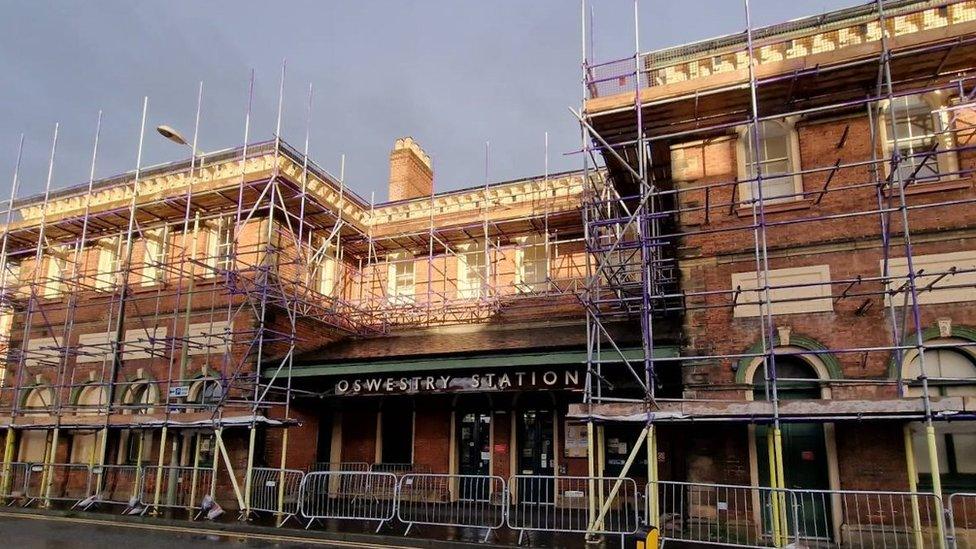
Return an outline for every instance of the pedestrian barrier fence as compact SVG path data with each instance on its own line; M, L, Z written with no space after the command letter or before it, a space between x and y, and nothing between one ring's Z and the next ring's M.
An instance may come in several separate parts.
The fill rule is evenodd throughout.
M391 473L399 477L408 473L416 473L427 474L432 472L429 466L410 463L377 463L370 466L370 472L383 473Z
M25 497L30 464L19 462L13 462L4 464L0 463L0 499L8 498L14 500Z
M629 478L619 479L615 477L565 477L517 475L512 477L509 486L511 499L507 517L508 527L519 531L519 543L527 531L572 532L600 534L618 534L622 536L636 532L639 525L639 515L640 501L635 481Z
M407 526L406 535L415 524L477 528L486 528L485 541L493 531L501 528L505 522L506 488L504 480L497 476L437 474L423 473L406 473L399 479L397 505L397 518Z
M646 494L650 497L657 494L657 501L649 501L649 509L657 509L657 517L651 517L650 523L658 528L662 539L727 546L750 547L782 547L795 538L795 530L788 525L795 524L793 499L787 491L761 487L667 481L657 481L648 484Z
M949 496L947 508L950 521L949 532L953 542L951 546L957 549L976 549L976 493L956 493Z
M356 471L365 472L369 471L370 465L365 462L316 462L310 467L310 472L352 472Z
M946 538L946 526L941 499L934 494L884 491L815 490L793 489L789 491L795 500L797 539L830 542L846 547L945 547L943 543Z
M30 504L37 500L48 501L67 501L78 502L88 497L91 493L91 479L89 466L84 464L74 464L56 463L54 464L33 464L28 469L25 493L27 499L25 506Z
M82 508L86 509L97 503L103 503L123 505L129 505L138 501L141 495L141 487L143 468L136 465L96 465L90 469L90 479L91 493L95 498Z
M299 491L305 474L301 471L297 470L269 468L253 468L249 496L249 509L255 511L282 514L276 525L281 527L288 519L297 515L299 508Z
M144 512L150 508L182 508L190 510L200 509L203 497L210 494L213 478L213 470L208 468L197 468L185 466L147 466L143 468L142 493L140 500Z
M395 517L397 477L391 473L348 471L346 472L314 472L306 474L301 483L299 508L301 516L309 521L305 528L310 527L316 520L339 519L378 521L377 531Z

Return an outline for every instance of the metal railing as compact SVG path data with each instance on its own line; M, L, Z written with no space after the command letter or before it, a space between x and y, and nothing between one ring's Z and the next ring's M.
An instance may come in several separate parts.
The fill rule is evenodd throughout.
M646 494L650 495L656 492L658 516L648 521L658 527L662 539L728 546L749 547L780 547L795 538L796 530L789 525L796 524L794 498L785 490L775 490L765 487L665 481L648 483Z
M308 520L307 529L316 521L328 519L340 519L374 521L379 522L376 531L394 518L396 513L397 477L391 473L382 473L349 471L347 472L315 472L306 474L301 483L299 511L301 516Z
M505 481L499 476L407 473L400 478L398 486L397 507L397 519L408 526L403 535L408 534L415 524L454 527L485 528L485 542L494 531L504 526L507 503L507 490Z
M956 493L949 496L947 506L949 525L948 529L951 536L951 547L958 549L971 549L976 548L976 493Z
M368 472L371 466L365 462L316 462L309 468L309 472L353 472L357 471L362 472Z
M797 539L817 541L833 541L844 547L945 547L946 533L944 509L940 498L934 494L888 491L813 490L791 489L790 493L795 500Z
M635 481L628 478L620 479L613 477L567 477L516 475L509 482L510 502L506 521L510 529L519 531L519 543L527 531L570 532L597 534L624 535L636 532L639 525L639 511L641 502Z
M210 494L211 487L213 483L213 470L208 468L197 468L185 466L160 466L151 465L143 468L143 478L140 502L144 508L143 512L151 508L156 509L163 507L196 510L200 509L203 497Z
M30 465L29 463L17 462L0 464L0 500L5 499L15 500L26 496L26 491Z
M391 473L399 477L409 473L428 474L432 472L429 466L410 463L377 463L370 465L369 471L377 473Z
M103 503L132 506L138 503L141 495L141 485L143 478L144 468L136 465L108 465L95 466L90 469L90 483L91 495L95 496L91 501L81 508L87 509L96 504Z
M305 473L298 470L269 468L253 468L249 498L249 509L253 511L272 513L279 515L276 525L280 526L299 513L300 490Z
M47 503L51 501L67 501L78 502L88 497L91 493L91 480L90 469L88 465L80 464L56 463L52 464L34 464L29 467L25 487L26 506L38 500Z

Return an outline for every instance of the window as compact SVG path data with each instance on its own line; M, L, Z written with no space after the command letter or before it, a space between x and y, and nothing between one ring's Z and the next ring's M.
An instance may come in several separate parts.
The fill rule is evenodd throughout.
M222 400L224 392L221 383L216 379L211 377L207 377L195 382L191 387L188 398L189 402L206 405L217 405Z
M26 430L21 433L18 461L35 463L44 461L47 447L47 438L48 432L44 430ZM53 406L53 393L50 388L41 386L30 389L24 401L25 415L46 415L44 409Z
M120 251L121 239L117 237L113 238L99 240L96 245L97 255L97 272L95 278L95 286L97 290L104 291L112 291L117 283L118 276L121 270L120 259Z
M747 184L739 185L740 202L759 200L757 175L761 174L762 196L764 201L773 201L794 200L802 198L802 178L795 174L798 155L798 141L792 121L765 121L760 123L758 142L758 154L753 150L756 148L750 125L740 129L739 134L739 174L741 179L749 180Z
M976 427L963 422L948 423L940 421L936 426L936 451L943 488L948 492L968 491L976 487ZM928 445L924 423L911 423L912 439L912 448L919 477L918 482L925 488L931 487L931 478L932 468L929 460Z
M488 278L488 273L485 248L480 244L476 246L471 246L469 250L458 255L457 294L460 299L475 299L483 297Z
M55 298L59 297L62 291L63 283L63 277L65 276L67 263L66 258L67 250L61 246L52 250L51 254L47 258L47 265L43 287L43 297L48 298Z
M413 304L415 297L415 273L413 256L406 254L391 254L388 258L388 268L387 299L390 304L396 305Z
M952 149L951 136L943 133L948 123L948 118L945 112L940 110L933 111L933 105L923 95L911 95L893 99L887 107L883 128L886 160L890 158L895 151L896 144L900 158L897 177L902 182L920 181L924 182L938 180L941 171L953 171L953 167L949 165L949 157L952 153L933 154L939 149ZM885 162L886 169L890 171L890 164Z
M208 264L214 271L213 275L219 270L227 271L232 268L236 251L235 240L235 224L233 218L227 217L217 221L215 226L211 227L208 231Z
M100 447L100 433L93 432L87 433L79 431L72 434L71 442L70 463L94 463L96 449ZM100 385L91 384L81 389L76 402L78 415L95 415L104 409L107 400L105 388Z
M321 247L316 255L317 259L317 265L315 275L315 282L319 293L328 296L333 295L336 285L338 263L335 245L323 237Z
M924 349L925 372L928 378L929 392L930 396L976 396L976 358L961 349L941 348ZM917 397L922 395L921 382L917 380L921 374L921 361L916 353L908 362L902 372L902 377L906 380L905 397ZM941 339L928 342L934 345L951 344L954 340Z
M164 282L165 278L165 273L164 266L167 258L169 239L169 232L167 227L150 230L145 232L145 265L143 271L143 285L151 285Z
M154 405L158 403L158 389L149 380L143 379L132 382L124 394L123 399L124 408L123 413L151 413Z
M545 290L549 275L549 255L546 235L540 235L521 239L517 239L519 245L516 249L515 258L516 267L515 276L515 284L518 291L522 293L536 292Z

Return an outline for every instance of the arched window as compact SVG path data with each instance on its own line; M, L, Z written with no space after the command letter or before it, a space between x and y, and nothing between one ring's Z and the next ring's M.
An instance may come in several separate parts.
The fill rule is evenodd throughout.
M761 174L763 200L790 200L802 198L802 186L801 179L793 173L799 168L795 152L798 148L797 137L792 123L785 121L764 121L759 124L758 151L749 125L742 128L739 133L739 149L742 159L740 163L740 177L749 180L749 184L739 185L740 201L759 200L757 175Z
M20 434L20 446L18 454L18 460L24 462L35 463L44 461L47 444L47 431L41 430L26 430ZM24 415L46 415L53 404L53 390L46 386L37 386L30 389L24 399Z
M777 393L780 399L821 399L820 377L814 367L801 357L792 355L776 355L775 360L775 366L777 381ZM761 363L756 368L752 379L754 400L766 400L766 380L765 371Z
M976 358L961 349L943 348L931 348L925 350L923 355L930 396L976 396ZM908 357L909 361L902 371L902 377L906 382L905 397L917 397L922 395L923 389L919 378L921 374L921 361L916 354ZM939 344L941 340L933 340L931 344ZM946 339L941 344L950 343Z
M100 446L100 434L96 432L86 432L80 431L71 433L71 444L70 463L93 463L95 459L95 453ZM104 386L90 383L79 391L76 401L76 415L95 415L105 410L107 402L107 394Z
M194 382L190 389L188 397L188 401L193 403L211 406L219 403L223 396L223 388L219 380L211 377L205 377Z
M152 413L154 405L158 403L159 396L157 387L148 380L143 379L132 382L123 395L123 413Z
M91 384L82 388L78 395L76 402L78 415L93 415L98 413L103 410L107 401L105 390L104 386Z

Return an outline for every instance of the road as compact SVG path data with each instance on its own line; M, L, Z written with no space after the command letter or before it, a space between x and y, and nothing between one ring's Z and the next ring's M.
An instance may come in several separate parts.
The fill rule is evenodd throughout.
M147 524L113 522L103 519L85 519L15 513L0 512L0 546L21 549L118 549L133 547L144 549L193 549L218 546L226 549L257 548L296 549L300 548L385 549L414 549L403 546L307 539L291 536L284 532L280 535L232 533L209 529L204 525L197 527L181 527Z

